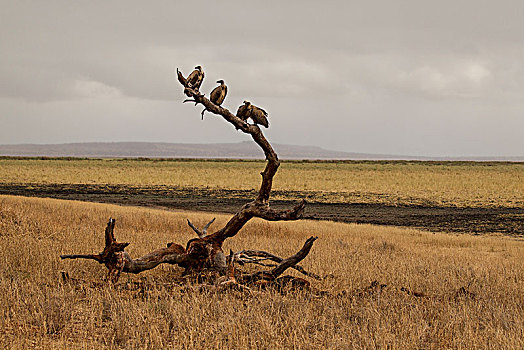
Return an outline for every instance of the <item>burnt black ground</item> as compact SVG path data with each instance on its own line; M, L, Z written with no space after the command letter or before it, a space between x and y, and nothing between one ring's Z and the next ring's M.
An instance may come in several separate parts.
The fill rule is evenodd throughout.
M406 205L401 206L361 203L327 203L309 202L306 208L305 219L330 220L351 223L361 223L410 227L436 232L477 233L501 233L513 236L524 236L524 208L490 207L455 207ZM183 188L163 186L99 185L83 184L37 184L1 183L0 194L65 199L137 206L156 207L169 209L192 210L212 212L235 213L241 206L254 198L255 191L191 188ZM282 198L307 198L311 195L307 192L293 191L273 191ZM271 202L273 208L289 208L298 201L291 200L276 200Z

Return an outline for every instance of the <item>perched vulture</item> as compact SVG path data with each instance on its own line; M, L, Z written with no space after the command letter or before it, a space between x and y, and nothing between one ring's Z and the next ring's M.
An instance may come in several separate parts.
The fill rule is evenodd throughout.
M186 87L190 87L199 90L201 85L204 78L204 73L201 66L196 66L194 71L187 77L186 82Z
M240 119L247 120L247 118L251 118L255 123L255 124L259 124L262 125L267 128L269 127L269 123L267 117L268 115L266 111L258 107L253 105L248 101L244 101L244 106L239 107L239 110L244 117L240 117L242 118ZM244 110L240 111L241 107L245 107L245 113Z
M210 101L216 105L219 106L222 104L227 94L227 87L224 82L223 80L219 80L216 82L221 84L220 85L213 89L210 95ZM201 113L202 117L202 121L203 120L204 114L207 109L206 107Z
M223 80L219 80L216 82L221 84L220 85L213 89L210 95L210 101L214 103L215 105L220 106L223 102L227 94L227 87L224 82Z
M240 106L239 107L236 114L237 117L244 121L245 121L249 118L246 102L248 101L244 101L244 102L245 103Z

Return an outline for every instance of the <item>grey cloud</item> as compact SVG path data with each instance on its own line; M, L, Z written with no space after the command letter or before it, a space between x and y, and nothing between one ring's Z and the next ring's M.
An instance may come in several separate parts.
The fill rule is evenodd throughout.
M43 125L30 134L12 132L20 126L17 116L36 122L40 117L50 119L49 127L75 128L68 118L82 119L83 128L96 138L106 140L107 134L97 132L98 126L83 120L94 103L99 107L91 112L105 116L92 121L110 121L128 128L121 131L123 140L145 138L138 125L144 117L157 123L147 135L151 140L187 137L187 133L169 134L171 114L185 116L194 112L189 106L177 104L183 96L175 79L176 66L187 74L199 63L207 74L201 91L210 92L217 79L224 79L230 88L225 105L234 110L246 98L270 110L273 128L267 132L279 142L299 143L303 140L313 140L326 147L366 152L434 153L473 152L477 146L485 155L491 150L509 153L524 141L507 141L522 124L522 95L524 91L524 44L521 38L524 28L524 3L520 1L493 2L484 0L444 1L275 1L253 2L224 0L219 2L203 1L197 3L176 1L0 2L0 113L7 118L0 140L9 138L9 142L30 142L33 137L60 143L60 134L39 135ZM236 134L210 129L218 126L212 118L202 123L180 117L181 128L202 128L201 138L215 142L227 141ZM480 126L474 132L489 141L479 147L478 136L470 135L472 123ZM63 133L80 138L82 129ZM499 119L497 124L489 123L489 115ZM360 135L375 134L376 139ZM495 136L486 136L489 129Z
M362 85L374 80L402 88L418 89L423 94L447 95L475 94L474 88L456 67L445 66L438 58L468 55L482 61L483 51L498 51L518 45L524 25L520 21L519 13L524 7L520 2L513 2L514 8L503 8L505 16L496 15L489 3L480 1L444 2L432 3L416 1L384 2L340 2L314 3L303 6L301 2L290 2L285 6L276 6L276 2L255 3L248 6L241 1L209 2L195 11L192 4L163 2L148 7L141 2L102 2L73 4L69 2L23 3L11 4L13 13L5 12L2 21L6 28L3 43L5 54L0 57L2 83L0 89L1 95L39 100L74 98L76 80L86 78L119 89L125 95L147 99L171 99L172 78L169 74L176 66L192 68L198 62L209 69L218 66L233 79L244 76L252 80L240 86L248 95L261 94L266 95L288 93L303 96L341 92L349 84ZM430 62L403 62L418 56L428 57ZM337 62L333 58L338 56L345 57ZM363 71L363 81L357 81Z

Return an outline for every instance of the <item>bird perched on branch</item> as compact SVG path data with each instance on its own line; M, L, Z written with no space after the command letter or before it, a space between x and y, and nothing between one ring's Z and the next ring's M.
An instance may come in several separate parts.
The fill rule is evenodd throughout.
M220 106L223 102L227 94L227 87L224 82L223 80L219 80L216 82L221 84L220 85L214 88L211 93L210 96L210 101L214 103L215 105ZM202 121L203 120L204 114L207 109L206 107L201 113L202 117Z
M204 73L201 66L199 65L200 66L196 66L194 71L187 77L186 82L186 87L195 88L193 89L199 90L201 85L204 78Z
M220 84L220 85L213 89L210 95L210 98L211 102L212 102L218 106L220 106L223 102L227 94L227 87L224 82L223 80L219 80L216 82Z
M237 110L236 116L241 119L241 120L246 121L249 117L247 113L248 112L247 108L246 101L244 101L244 104L240 105Z
M267 128L269 127L269 123L267 117L268 115L266 111L258 107L253 105L248 101L244 101L244 104L239 107L237 111L237 117L245 121L250 118L257 124L262 125Z

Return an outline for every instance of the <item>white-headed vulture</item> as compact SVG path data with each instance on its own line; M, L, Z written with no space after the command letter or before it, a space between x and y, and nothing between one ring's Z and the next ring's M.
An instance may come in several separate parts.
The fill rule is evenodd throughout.
M194 71L187 77L186 82L186 87L195 88L193 89L199 90L201 85L204 78L204 73L201 66L196 66Z
M244 101L244 104L239 107L237 111L237 117L245 121L250 118L257 124L262 125L267 128L269 127L269 123L267 117L268 115L266 111L258 107L253 105L248 101Z

